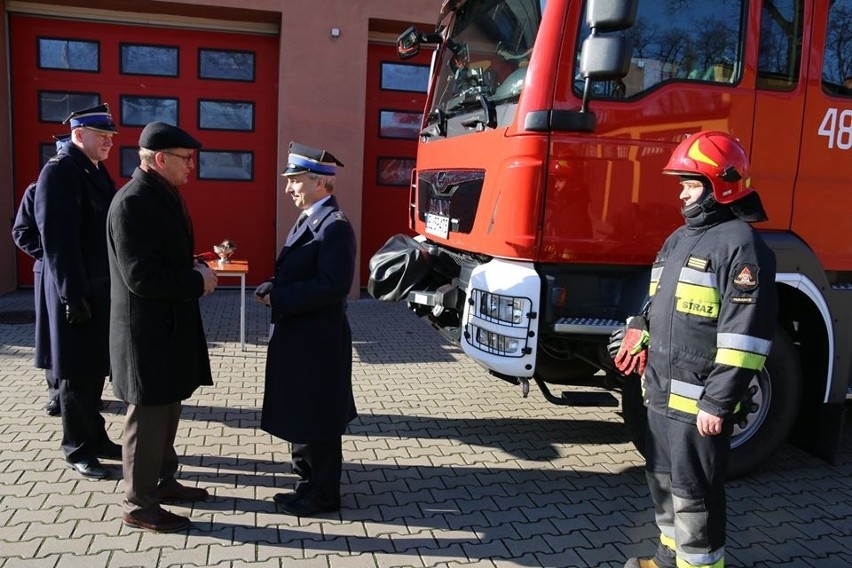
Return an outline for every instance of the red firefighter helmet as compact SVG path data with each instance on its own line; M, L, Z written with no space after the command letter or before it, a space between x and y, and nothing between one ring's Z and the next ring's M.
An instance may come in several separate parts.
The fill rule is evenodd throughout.
M673 175L702 176L710 180L715 200L722 204L730 204L752 193L749 163L745 151L737 139L726 133L718 131L701 131L686 138L676 147L663 171L664 174Z

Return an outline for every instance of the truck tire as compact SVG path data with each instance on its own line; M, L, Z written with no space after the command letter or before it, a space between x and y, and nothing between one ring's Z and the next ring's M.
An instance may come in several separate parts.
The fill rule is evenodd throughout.
M746 475L758 469L785 441L790 433L798 415L803 378L797 350L791 339L782 329L777 328L772 347L763 370L754 377L750 384L735 425L731 443L728 478L735 479ZM627 377L622 390L622 415L629 437L638 451L644 455L647 414L642 401L640 380L636 377Z

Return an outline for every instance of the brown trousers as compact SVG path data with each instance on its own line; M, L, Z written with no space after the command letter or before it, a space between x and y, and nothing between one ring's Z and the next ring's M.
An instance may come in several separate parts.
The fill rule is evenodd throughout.
M123 445L123 475L125 487L123 506L124 512L131 513L142 510L159 507L157 489L161 482L171 482L178 468L178 459L174 448L174 444L181 411L181 402L157 406L141 406L128 404L122 439Z

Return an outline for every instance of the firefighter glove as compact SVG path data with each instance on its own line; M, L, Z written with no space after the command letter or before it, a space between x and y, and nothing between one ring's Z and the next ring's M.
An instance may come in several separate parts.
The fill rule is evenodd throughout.
M82 325L88 323L92 318L92 314L90 306L88 302L84 297L76 300L71 300L65 305L66 319L69 324L74 325Z
M647 347L651 338L647 328L647 320L641 316L635 316L628 319L626 327L622 328L622 338L613 359L617 369L625 375L636 373L640 375L644 373L647 361ZM608 348L611 354L615 349L615 344L617 340L618 330L612 334Z

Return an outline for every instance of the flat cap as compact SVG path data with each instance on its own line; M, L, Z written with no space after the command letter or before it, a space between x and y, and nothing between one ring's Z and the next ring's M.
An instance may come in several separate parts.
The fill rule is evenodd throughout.
M345 165L327 151L311 147L294 142L289 143L288 163L281 176L293 176L305 173L313 173L322 175L335 176L337 165L342 167Z
M109 111L109 106L106 102L97 106L72 112L63 122L63 124L70 124L71 129L82 127L88 128L109 133L113 133L117 132L114 122Z
M175 126L162 122L157 121L147 124L144 128L139 139L139 147L155 151L176 148L197 149L202 147L201 143L185 131Z

